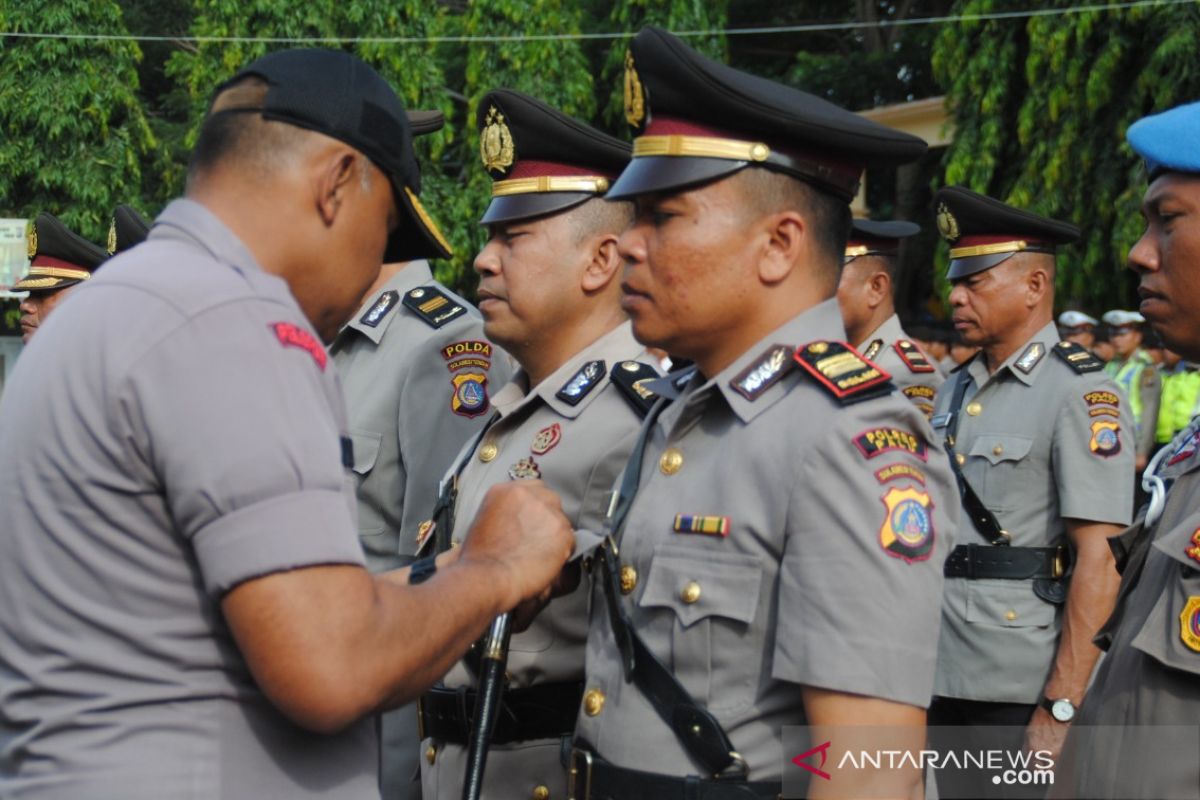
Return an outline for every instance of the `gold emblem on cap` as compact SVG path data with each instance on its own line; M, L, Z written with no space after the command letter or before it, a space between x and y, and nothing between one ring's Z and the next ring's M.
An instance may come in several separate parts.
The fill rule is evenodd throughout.
M951 242L955 241L959 238L960 233L956 219L944 203L939 203L936 216L936 223L939 232L944 239Z
M626 119L633 128L640 128L645 116L645 97L643 87L634 65L632 53L627 51L625 61L624 94L624 110Z
M115 224L115 216L110 223L110 227L108 231L106 249L109 255L115 254L117 247L117 234Z
M36 223L31 221L27 233L27 258L33 259L37 253L38 241L36 227Z
M481 161L486 169L504 172L514 163L514 144L511 132L504 120L504 115L493 105L487 115L484 128L481 134L480 149Z

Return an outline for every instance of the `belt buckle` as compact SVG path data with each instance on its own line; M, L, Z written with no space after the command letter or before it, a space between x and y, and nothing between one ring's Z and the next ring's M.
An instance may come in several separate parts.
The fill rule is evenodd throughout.
M1067 568L1067 549L1060 545L1056 549L1053 559L1052 566L1052 579L1059 580L1065 576Z
M573 747L570 754L567 787L567 800L589 800L591 789L591 777L593 762L593 754L589 751ZM580 762L582 762L583 772L583 794L578 793L580 778Z

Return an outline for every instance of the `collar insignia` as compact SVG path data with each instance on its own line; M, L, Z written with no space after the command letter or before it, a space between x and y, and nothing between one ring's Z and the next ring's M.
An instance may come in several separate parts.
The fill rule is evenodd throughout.
M380 296L376 302L360 319L360 323L375 328L395 305L399 298L399 293L393 290L389 290Z
M1025 374L1029 374L1045 355L1045 349L1040 342L1036 342L1029 345L1019 359L1015 362L1015 366Z
M560 390L556 393L556 397L572 406L576 405L593 390L604 376L606 371L606 366L604 360L596 360L585 363Z
M789 357L793 349L786 345L777 344L772 346L748 367L730 382L730 386L745 398L752 401L757 398L794 368L796 362Z
M871 342L863 352L864 359L874 360L882 348L884 343L882 339L876 339Z

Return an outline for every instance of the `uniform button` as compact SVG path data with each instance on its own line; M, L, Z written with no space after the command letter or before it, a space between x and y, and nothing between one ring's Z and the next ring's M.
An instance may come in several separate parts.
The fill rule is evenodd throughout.
M435 764L437 749L435 745L431 745L426 748L425 757L429 765L433 765Z
M672 447L667 449L660 458L659 465L660 471L666 475L674 475L681 469L683 462L683 453L677 448Z
M967 405L966 410L969 416L977 416L981 413L982 409L982 405L978 402L972 402Z
M479 458L481 462L489 462L497 457L499 450L496 444L492 442L488 442L481 446L479 453Z
M622 594L627 595L633 592L637 585L638 577L637 571L633 566L627 565L623 565L620 571L620 587Z
M1006 611L1004 616L1006 620L1011 621L1016 620L1018 615L1015 611L1010 609L1011 610Z
M966 459L963 454L956 454L955 458L957 462L960 466L965 464Z
M681 600L686 604L693 604L698 601L701 595L701 587L699 583L691 581L683 588L680 594Z
M992 451L995 456L999 456L1003 454L1004 450L1003 445L997 444Z
M549 800L551 796L549 788L544 785L538 785L533 790L531 796L532 800Z
M598 689L593 688L586 692L583 699L583 705L585 714L593 717L599 715L603 708L606 699L604 694Z

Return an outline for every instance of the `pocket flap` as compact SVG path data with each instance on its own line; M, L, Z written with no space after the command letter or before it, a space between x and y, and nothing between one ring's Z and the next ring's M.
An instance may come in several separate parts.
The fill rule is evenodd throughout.
M755 556L734 553L694 552L664 546L656 550L639 604L644 607L663 607L672 609L685 627L707 617L717 616L748 624L752 622L756 614L762 575L761 560Z
M1032 448L1033 437L1016 434L998 433L984 433L979 435L973 443L968 454L985 458L994 465L1004 461L1017 461L1025 457Z
M1034 592L1032 581L1004 580L968 580L966 618L969 623L987 624L1005 627L1045 627L1055 623L1056 607L1038 598Z
M368 431L359 430L349 432L353 447L353 471L360 475L366 474L373 468L379 453L382 438L381 434Z

